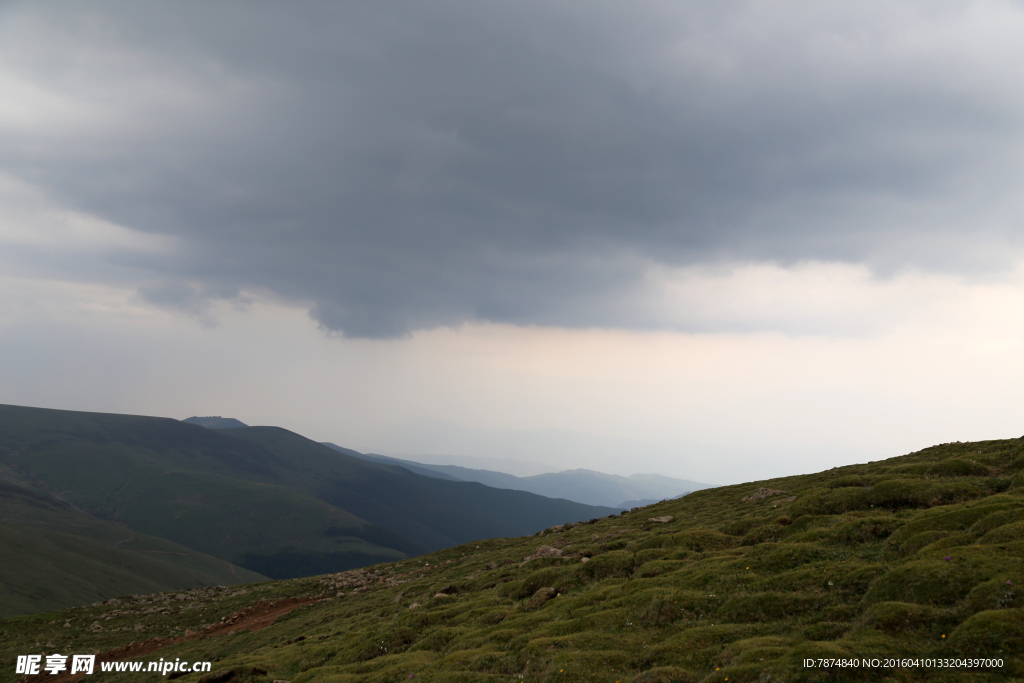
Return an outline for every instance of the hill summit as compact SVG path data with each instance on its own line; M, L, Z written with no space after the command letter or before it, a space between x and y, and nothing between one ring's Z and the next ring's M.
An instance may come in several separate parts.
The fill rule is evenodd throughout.
M204 417L194 416L181 421L187 423L194 424L208 428L215 429L222 429L241 428L248 427L248 425L234 418L224 418L220 416L206 416Z

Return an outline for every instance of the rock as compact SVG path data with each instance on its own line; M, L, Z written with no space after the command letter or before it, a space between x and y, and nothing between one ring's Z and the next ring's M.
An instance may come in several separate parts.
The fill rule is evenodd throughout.
M95 621L90 625L89 630L94 632L98 632L103 630L103 628L99 623L98 621Z
M523 558L525 563L526 562L536 559L551 557L560 557L564 555L564 551L550 546L544 545L537 549L534 554Z
M539 608L558 595L558 593L556 589L552 587L542 587L535 592L530 600L529 605L532 608Z
M741 502L754 502L778 495L786 495L784 491L770 489L762 487L757 489L752 495L741 499Z
M420 604L418 603L413 603L409 605L409 609L415 609L420 607Z
M661 516L647 519L649 522L662 523L666 523L672 521L673 517L674 516L668 515L664 516Z
M198 683L221 683L229 680L234 677L238 672L234 669L228 669L218 672L212 673L199 679Z
M581 563L585 563L590 561L591 558L585 556L581 558Z

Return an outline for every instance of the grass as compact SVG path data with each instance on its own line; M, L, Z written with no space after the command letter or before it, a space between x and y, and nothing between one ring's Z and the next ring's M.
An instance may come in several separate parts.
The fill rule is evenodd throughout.
M173 644L146 658L212 660L215 672L233 670L237 681L345 682L450 681L585 681L592 682L893 680L898 681L992 681L1024 678L1024 607L1018 594L1024 578L1024 440L941 445L902 457L813 474L707 490L628 513L533 536L472 542L415 558L346 573L252 585L179 597L166 595L126 598L118 605L100 605L0 621L2 674L12 681L14 656L31 652L87 652L201 628L258 601L292 596L321 597L260 631L206 636ZM887 668L805 669L807 658L1001 657L999 669ZM563 555L528 560L543 546L557 548ZM761 487L786 492L743 503ZM154 674L138 674L132 680L158 680ZM201 677L191 673L179 680L192 683ZM648 520L671 514L667 524ZM174 610L151 611L173 603Z
M126 593L149 593L173 589L259 581L266 577L166 540L137 533L81 513L67 505L8 484L0 483L0 546L4 549L0 559L0 616L10 616L86 603Z
M260 427L214 430L165 418L52 410L0 405L0 477L44 496L57 497L102 520L165 539L275 578L287 578L399 559L483 537L529 533L567 519L584 519L613 511L517 491L490 489L477 483L445 480L417 475L402 468L370 462L343 454L281 428Z

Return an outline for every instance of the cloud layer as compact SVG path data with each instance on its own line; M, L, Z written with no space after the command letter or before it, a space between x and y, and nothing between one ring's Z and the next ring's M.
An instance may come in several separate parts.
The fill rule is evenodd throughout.
M758 264L743 272L825 262L849 263L858 278L934 269L975 277L1006 269L1020 256L1023 102L1016 66L1024 61L1024 10L1010 2L970 3L611 3L287 3L13 3L0 10L0 86L13 95L0 101L0 167L11 187L96 227L94 243L62 242L62 248L18 243L19 267L69 279L130 282L148 302L204 315L214 299L236 300L252 291L305 307L324 328L355 337L385 337L472 320L577 327L656 329L730 328L701 308L687 274L710 264ZM755 329L786 329L799 313L751 321Z

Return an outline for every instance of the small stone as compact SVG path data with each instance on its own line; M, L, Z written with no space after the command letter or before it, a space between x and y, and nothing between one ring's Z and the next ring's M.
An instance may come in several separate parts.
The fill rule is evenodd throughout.
M778 495L785 495L786 492L778 490L768 489L770 488L760 487L752 495L741 499L741 502L754 502Z
M648 521L658 523L666 523L670 522L674 518L670 514L665 516L661 516L647 519Z
M590 561L591 558L585 556L581 558L581 563L585 563Z

